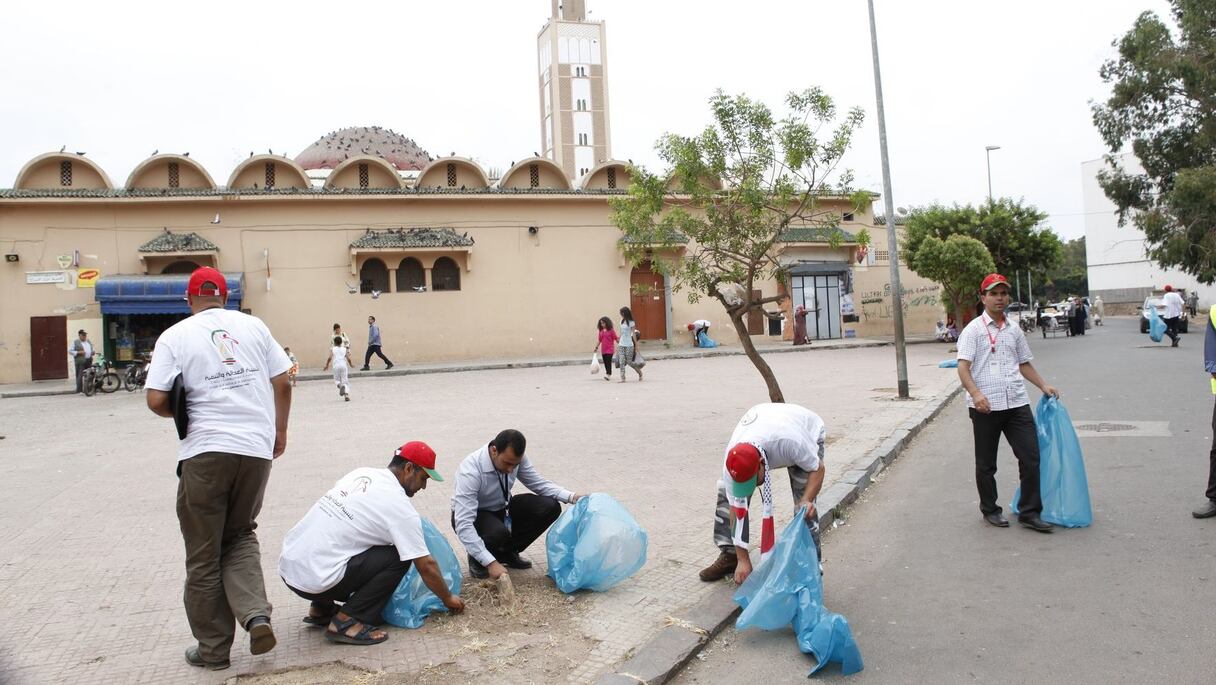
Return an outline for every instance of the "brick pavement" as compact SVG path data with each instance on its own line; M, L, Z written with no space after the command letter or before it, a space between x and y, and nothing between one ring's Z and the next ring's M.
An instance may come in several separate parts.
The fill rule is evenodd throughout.
M745 408L767 399L762 381L745 357L733 357L655 361L646 367L646 382L608 383L575 366L353 379L354 402L342 403L328 383L303 383L297 389L287 453L275 466L258 528L280 646L269 654L252 658L242 642L234 646L232 670L204 674L185 665L180 654L191 642L181 606L182 549L174 513L174 430L145 410L142 395L36 397L2 401L0 455L8 493L0 505L4 526L0 531L0 583L7 629L0 638L0 682L222 682L233 675L344 661L352 666L435 682L587 682L663 626L668 616L704 597L710 587L696 580L696 571L716 554L709 533L722 446ZM428 440L440 455L439 470L451 475L460 459L505 427L518 427L529 437L529 453L543 474L574 490L611 492L650 533L649 561L640 573L607 593L581 593L540 620L514 621L481 615L431 622L418 631L394 630L387 644L365 648L330 645L298 621L307 607L278 581L274 570L283 534L336 478L355 466L382 465L395 445L409 439ZM829 431L827 487L956 378L953 370L935 368L949 349L942 344L908 347L913 402L894 401L893 348L840 349L768 356L789 401L807 405L824 416ZM433 485L414 499L417 507L456 542L447 524L450 482ZM539 543L528 552L538 568L523 580L541 590L545 551ZM784 521L793 513L788 497L779 497L777 516Z

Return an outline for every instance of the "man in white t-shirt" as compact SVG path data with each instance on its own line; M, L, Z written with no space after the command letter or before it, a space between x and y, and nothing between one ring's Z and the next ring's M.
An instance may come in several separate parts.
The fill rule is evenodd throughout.
M285 451L291 397L290 360L260 319L226 308L227 284L221 272L206 266L191 273L186 294L193 315L169 328L158 338L147 377L147 407L159 416L175 417L170 393L180 375L188 426L179 446L177 512L186 552L185 610L197 645L186 650L187 663L217 671L228 667L235 620L250 633L250 653L262 654L277 644L270 623L271 607L265 592L255 520L260 510L273 459Z
M330 354L322 371L327 370L333 365L333 377L338 389L338 394L347 401L351 400L349 385L349 369L352 362L349 352L349 347L343 344L343 337L335 335L333 339Z
M826 430L823 421L813 411L797 405L784 403L767 403L754 406L740 419L728 443L722 476L718 483L717 506L714 527L714 542L721 550L719 557L699 574L702 581L713 582L733 573L736 583L742 584L753 570L749 550L749 509L751 497L758 485L761 489L764 516L761 541L761 559L770 552L775 541L770 471L781 468L787 469L795 507L807 506L805 519L821 561L822 557L815 500L821 489L825 473L823 459Z
M412 441L397 449L387 468L358 468L342 477L287 534L279 562L279 572L287 586L298 595L313 602L304 623L327 627L326 638L333 643L367 645L383 642L389 635L378 628L386 604L413 562L425 584L453 614L464 609L464 602L450 591L425 543L421 519L409 499L425 487L428 479L444 480L435 470L435 452L423 442Z
M1171 285L1164 285L1165 294L1162 299L1165 310L1164 320L1167 326L1166 334L1172 339L1171 347L1178 347L1180 340L1179 325L1184 307L1184 301L1180 294L1173 289Z

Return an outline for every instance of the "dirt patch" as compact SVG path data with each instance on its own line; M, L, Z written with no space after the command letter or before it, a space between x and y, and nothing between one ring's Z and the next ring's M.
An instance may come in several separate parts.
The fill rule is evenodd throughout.
M344 685L387 685L389 681L381 681L380 677L388 674L371 672L351 666L342 662L332 662L309 667L291 668L253 675L240 675L226 680L224 685L318 685L322 683L330 683Z

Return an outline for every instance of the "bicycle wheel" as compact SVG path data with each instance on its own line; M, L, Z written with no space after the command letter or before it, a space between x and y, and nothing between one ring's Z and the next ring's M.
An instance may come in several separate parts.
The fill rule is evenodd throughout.
M92 369L87 369L82 372L82 387L83 393L87 396L91 396L96 392L95 375L95 371Z
M103 393L112 393L116 391L121 387L122 383L118 375L113 371L111 370L104 373L101 378L101 389Z
M136 378L137 374L134 366L129 366L124 376L124 383L125 387L128 392L133 392L137 389L136 384Z

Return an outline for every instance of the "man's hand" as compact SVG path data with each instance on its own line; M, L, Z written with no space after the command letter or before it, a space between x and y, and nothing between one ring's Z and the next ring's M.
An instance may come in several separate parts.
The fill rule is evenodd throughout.
M816 508L814 502L801 501L798 506L806 506L807 510L804 518L808 521L813 521L816 515Z
M508 574L506 568L496 560L487 566L486 568L489 574L490 579L496 580Z
M991 406L987 397L981 392L977 390L972 396L975 409L979 412L986 414L991 412Z
M1043 393L1057 399L1059 398L1059 392L1053 387L1049 385L1045 385L1042 389Z
M749 558L745 557L740 557L734 574L734 579L737 585L742 585L752 572L752 566Z
M588 495L581 493L574 493L571 499L571 504L577 503L581 499Z
M451 614L460 614L465 608L465 602L458 596L454 595L450 595L442 601Z
M272 455L275 460L284 453L287 442L287 435L286 430L276 430L274 445Z

